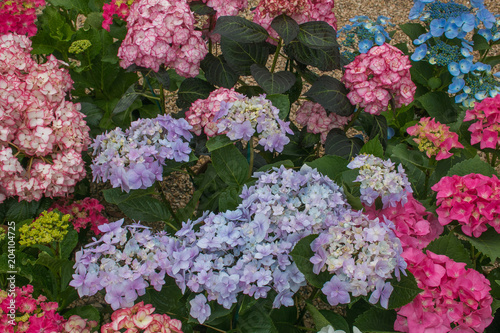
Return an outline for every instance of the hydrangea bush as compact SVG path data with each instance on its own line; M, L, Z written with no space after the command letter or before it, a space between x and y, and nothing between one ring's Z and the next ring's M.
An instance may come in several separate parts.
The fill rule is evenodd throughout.
M481 0L463 1L414 0L407 23L394 27L388 17L354 16L346 27L337 27L336 11L343 9L331 0L257 1L253 9L247 0L158 0L4 1L0 6L0 325L5 332L288 332L498 332L500 294L498 190L499 87L497 46L500 42L500 19ZM392 41L393 29L408 35L411 45ZM176 184L186 189L187 200L171 192Z

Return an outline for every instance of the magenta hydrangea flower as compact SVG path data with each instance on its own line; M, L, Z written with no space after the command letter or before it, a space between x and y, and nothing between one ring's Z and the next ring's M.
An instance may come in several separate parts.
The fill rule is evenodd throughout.
M373 47L366 53L358 55L353 62L344 67L346 68L342 81L350 91L347 95L352 105L358 105L364 109L367 113L378 115L383 111L387 110L390 100L393 99L396 108L407 105L413 101L416 86L411 79L410 70L411 64L409 58L394 46L384 43L383 45Z
M35 22L37 17L36 12L38 7L45 5L45 0L10 0L0 2L0 35L4 34L13 33L30 37L36 35L37 29Z
M464 148L464 146L458 142L458 134L450 131L448 126L440 123L429 117L424 117L415 125L407 128L407 133L417 137L412 140L418 144L418 149L423 152L430 158L434 156L436 160L440 160L448 158L454 154L449 151L453 148Z
M500 93L493 98L487 98L480 102L481 103L475 102L473 110L467 110L464 121L470 121L475 120L468 129L471 133L471 144L473 145L479 143L481 149L487 148L496 149L500 143Z
M186 77L195 77L199 72L200 62L208 52L207 46L202 37L202 31L195 31L195 19L186 0L138 0L131 5L127 21L127 34L118 51L118 56L121 60L120 64L124 69L133 64L158 71L161 64L174 69L180 75Z

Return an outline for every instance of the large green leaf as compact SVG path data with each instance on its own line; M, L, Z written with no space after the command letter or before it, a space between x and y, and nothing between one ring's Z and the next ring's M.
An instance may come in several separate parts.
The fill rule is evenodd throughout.
M390 282L394 289L390 297L388 305L388 309L393 309L401 307L411 302L422 290L418 288L417 283L414 277L411 273L407 272L407 276L401 274L400 282L394 279Z
M335 47L327 49L314 49L310 48L296 40L295 40L285 47L285 52L289 55L296 59L298 62L315 67L323 71L329 71L341 68L341 59L339 49L338 47Z
M11 221L18 222L34 218L40 204L40 201L22 201L18 202L17 200L12 199L8 201L9 205L5 217L5 221L7 222ZM7 205L7 201L2 204Z
M241 194L241 189L242 188L238 187L231 186L222 191L219 196L219 209L222 213L228 210L235 210L238 205L241 201L241 199L239 196L240 192Z
M418 83L424 86L428 86L429 79L433 77L434 73L434 67L427 62L425 61L413 62L412 60L412 66L410 69L411 76L412 80L416 83Z
M345 332L350 332L349 326L344 318L338 314L332 311L323 310L321 311L316 308L312 303L308 302L307 301L306 306L307 311L311 314L314 321L317 331L321 330L322 328L330 325L336 330L342 330Z
M212 137L207 141L206 146L209 152L211 152L220 148L233 144L233 140L232 142L226 135L218 135L213 137Z
M360 154L371 154L382 159L384 154L384 150L382 145L380 142L379 137L377 134L376 136L365 144L363 146L360 151Z
M129 86L129 87L113 109L112 114L115 115L123 112L130 108L136 99L137 99L138 95L135 91L135 83Z
M155 309L157 313L162 313L171 312L179 306L179 300L181 299L182 295L181 289L180 289L172 278L165 276L165 283L159 292L152 288L147 288L146 293L138 298L137 302L143 301L147 304L152 304Z
M71 254L77 245L78 241L78 232L75 230L70 230L65 236L63 239L60 244L61 258L69 259Z
M199 99L206 99L213 90L216 88L208 82L204 80L197 78L186 78L180 85L178 92L177 106L181 108L185 108L190 106L193 102Z
M63 8L67 10L75 10L79 13L85 15L86 15L90 12L89 5L89 1L87 0L73 0L69 1L65 0L47 0L47 2L55 6L58 6Z
M248 174L249 165L246 159L234 145L228 145L216 150L212 151L212 162L218 175L226 184L230 185L239 186L243 185L247 178Z
M139 221L153 222L162 221L166 221L170 219L171 215L169 211L165 205L158 200L148 196L144 196L139 200L128 200L118 204L118 206L122 212L130 218Z
M193 13L200 15L212 15L216 14L216 12L213 8L208 6L204 3L201 1L194 1L189 3L190 8Z
M315 49L321 48L322 49L330 49L334 47L338 46L336 38L336 33L335 29L327 23L323 21L311 21L299 25L299 32L297 36L297 40L307 47Z
M95 307L91 305L86 305L74 308L73 308L64 313L64 318L67 319L71 316L73 315L77 315L85 319L97 321L99 324L100 318L100 314L99 310Z
M495 169L490 165L484 161L477 155L474 158L466 160L462 162L458 163L451 167L446 176L454 176L452 175L464 176L473 173L481 174L490 177L496 173Z
M465 237L476 249L485 255L490 258L491 262L494 263L496 259L500 257L500 248L499 235L493 228L489 228L488 230L482 233L480 237L472 237L462 234L461 235Z
M342 130L338 129L332 129L327 136L325 143L325 154L339 156L344 158L349 159L353 157L359 153L361 148L363 145L363 141L356 137L352 138L348 138Z
M350 116L354 111L355 107L350 102L346 95L347 95L348 91L342 82L332 77L324 75L314 82L310 89L309 89L305 95L323 106L326 110L342 116Z
M425 249L428 250L436 254L448 256L451 259L457 262L461 262L466 263L468 267L472 267L472 261L471 263L470 255L460 240L451 232L446 235L440 237L432 241Z
M399 25L400 29L413 40L417 39L420 35L424 34L427 32L425 28L419 23L405 23L407 24L403 24Z
M310 246L312 241L318 237L318 235L309 235L298 242L293 249L290 254L298 268L306 278L309 283L315 287L322 288L324 284L330 280L332 276L326 271L321 272L319 275L313 273L313 265L309 260L315 255Z
M279 94L274 94L270 95L267 95L266 98L267 99L271 101L272 105L276 107L280 110L279 114L279 118L284 120L288 115L290 111L290 100L287 95Z
M372 308L358 316L354 322L354 326L355 326L364 333L391 333L395 332L394 327L394 323L397 316L395 311L391 310L385 310L377 308Z
M343 172L350 169L347 168L348 161L345 159L339 156L326 155L322 157L306 164L310 166L310 167L315 168L322 174L339 183L341 181L342 173Z
M232 88L236 83L239 77L239 75L228 65L223 56L215 56L209 53L208 53L200 65L203 70L205 74L206 79L212 84L218 86L226 88Z
M281 14L273 19L271 26L278 34L283 40L285 44L289 44L293 40L296 38L299 32L299 26L297 22L292 18L284 14Z
M252 75L258 84L269 94L281 94L285 92L291 88L294 84L296 80L296 76L291 72L287 71L283 71L275 73L271 73L265 66L257 64L253 64L250 68Z
M125 202L131 200L131 201L139 199L142 197L151 195L156 193L152 187L145 190L140 189L132 190L128 193L124 192L119 188L114 188L103 190L102 192L105 200L109 203L118 205Z
M217 19L216 25L213 32L236 41L244 43L256 43L265 41L269 36L266 30L261 26L242 17L236 16L222 16Z
M244 311L240 311L239 315L238 320L237 332L246 333L277 333L278 331L273 322L270 316L270 311L266 303L269 303L269 300L265 299L259 299L249 308Z
M447 93L440 91L433 91L425 94L417 98L417 101L421 103L425 110L428 112L430 116L434 118L439 122L446 124L456 121L457 117L457 111L454 106L453 102Z
M221 37L221 49L225 60L232 69L237 73L241 75L251 75L250 67L254 64L266 65L269 54L269 46L265 43L245 43L232 40L232 39Z

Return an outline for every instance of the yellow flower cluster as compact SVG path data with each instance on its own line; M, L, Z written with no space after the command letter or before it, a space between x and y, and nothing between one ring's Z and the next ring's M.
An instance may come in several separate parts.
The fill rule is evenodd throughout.
M44 211L40 217L35 220L30 224L25 224L19 229L20 233L20 239L19 243L22 245L47 244L53 242L53 241L60 242L68 232L70 215L68 214L61 216L58 212L54 211L48 212Z
M6 230L2 227L0 225L0 241L4 240L6 237Z

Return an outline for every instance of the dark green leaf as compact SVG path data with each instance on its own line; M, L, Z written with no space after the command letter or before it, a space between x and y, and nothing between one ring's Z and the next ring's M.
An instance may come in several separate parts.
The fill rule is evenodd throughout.
M273 322L279 333L302 333L302 330L295 326L297 319L297 309L295 306L287 307L283 306L277 309L272 309L271 318Z
M478 34L474 34L472 37L473 43L473 49L477 51L482 51L486 50L490 48L490 46L487 40L482 36Z
M342 330L345 332L350 332L349 326L345 319L341 316L333 311L323 310L318 310L314 305L307 301L306 305L306 309L311 315L314 321L317 331L321 330L322 328L330 325L336 330Z
M279 118L283 120L287 117L290 111L290 101L288 97L288 96L281 94L275 94L273 95L267 95L266 98L267 99L271 101L272 105L276 107L280 110L279 114Z
M5 221L11 221L18 222L29 219L32 219L36 217L35 215L41 202L37 201L33 201L29 202L27 201L23 201L17 202L17 200L11 200L5 216Z
M265 92L261 87L257 86L242 86L238 88L237 87L236 91L248 97L258 96L264 94L265 94Z
M250 69L251 65L256 64L265 65L269 55L269 47L264 43L242 43L228 38L222 37L221 40L221 49L225 60L232 68L235 72L241 75L250 75L251 73Z
M491 65L493 67L494 67L499 64L500 64L500 55L498 55L494 56L486 57L485 60L482 61L483 63Z
M261 26L242 17L236 16L222 16L217 19L216 25L213 32L236 41L244 43L257 43L265 41L269 36L266 30Z
M211 84L222 87L227 88L232 88L236 83L239 77L239 75L228 65L223 56L217 57L209 53L207 55L201 63L201 67L205 73L205 77Z
M446 124L456 121L457 117L457 111L454 107L454 103L453 102L447 93L440 91L436 91L434 92L430 92L417 98L418 102L420 102L429 115L434 118L441 123Z
M491 293L491 296L497 299L500 299L500 284L496 282L500 279L500 267L498 267L494 269L489 273L488 273L487 277L490 282L491 290L490 295Z
M301 63L306 65L310 65L316 67L320 70L325 71L329 71L337 69L340 69L341 66L340 59L341 61L340 54L338 47L336 47L325 49L314 49L310 48L303 44L298 41L294 40L289 45L285 47L285 52L294 58Z
M158 72L154 72L153 70L152 74L156 79L163 87L165 89L169 89L170 85L170 76L168 71L167 71L163 66L159 68Z
M447 176L454 176L452 175L464 176L472 173L476 173L484 175L490 177L496 173L495 169L490 165L484 161L477 155L475 157L456 164L448 171Z
M228 145L212 152L212 162L218 175L226 184L230 185L239 186L243 185L247 178L249 166L246 159L234 145Z
M336 38L336 33L335 29L327 23L323 21L311 21L299 25L299 32L297 36L298 41L304 45L310 48L317 49L319 48L324 49L330 49L334 47L338 46Z
M181 290L172 278L165 276L165 283L162 288L159 292L152 288L147 288L145 295L139 297L137 302L143 301L147 304L152 304L155 309L155 313L162 313L171 312L176 309L179 305L178 303L182 296Z
M144 196L139 200L127 200L117 205L122 212L130 218L139 221L154 222L161 221L165 221L169 220L171 216L169 212L165 205L158 200L148 196Z
M60 244L61 258L69 259L71 254L75 248L78 242L78 232L75 230L70 230L65 236L61 242Z
M340 182L340 178L343 171L349 170L347 167L348 161L342 157L329 155L326 155L322 157L306 164L310 166L310 167L315 168L322 174L328 177L338 183Z
M353 138L348 138L342 130L338 129L332 129L327 136L325 143L325 154L330 155L334 155L342 157L346 159L350 159L359 153L361 148L363 145L363 141L360 139L355 137Z
M63 8L67 10L75 10L79 13L84 15L88 14L90 10L88 5L90 1L86 0L73 0L69 1L65 0L47 0L47 2L55 6L58 6Z
M220 193L219 198L219 211L224 212L228 210L235 210L238 205L241 201L241 199L239 196L240 192L241 194L241 189L238 187L229 187Z
M266 93L271 94L280 94L285 92L291 88L295 82L296 78L294 74L288 71L283 71L275 73L271 73L265 66L254 64L250 67L252 75L258 84L263 88Z
M131 85L130 85L123 96L120 99L116 105L112 112L113 115L115 115L125 111L130 108L136 99L137 99L138 95L135 91L135 83Z
M283 166L286 168L293 168L294 166L293 162L289 160L282 160L274 163L268 164L267 164L257 170L259 172L263 172L269 170L270 170L275 167L279 169L282 165Z
M350 102L346 95L347 95L348 91L340 81L330 76L321 76L317 81L316 80L305 95L323 106L326 110L342 116L350 116L354 111L355 107Z
M178 93L177 106L181 108L189 107L193 102L199 99L206 99L213 90L216 88L208 82L204 80L197 78L186 78L180 85Z
M281 14L273 19L271 26L278 34L283 40L285 44L289 44L292 40L296 38L299 32L299 26L297 22L292 18L284 14Z
M480 237L472 237L462 234L476 249L491 259L491 262L494 263L496 259L500 257L500 248L499 235L493 228L489 228L488 230L482 233Z
M377 115L373 116L373 125L370 132L369 133L369 138L371 139L377 136L379 137L379 140L384 150L387 146L387 131L388 127L386 118L382 115Z
M240 313L238 320L238 324L237 331L243 333L276 333L278 332L271 319L269 314L270 310L260 304L261 303L269 301L265 299L259 299L254 305L247 310Z
M411 273L407 272L407 276L401 274L400 282L394 279L390 282L394 289L390 297L388 305L388 309L393 309L401 307L411 302L422 290L418 288L417 283L414 277Z
M326 271L321 272L319 275L313 273L313 265L309 260L315 255L310 246L312 241L318 237L318 235L309 235L298 242L293 249L290 254L298 268L306 278L307 281L312 285L317 288L322 288L324 284L330 280L332 276Z
M220 148L233 144L233 140L232 142L226 135L220 135L212 137L207 141L206 146L209 152L211 152Z
M100 313L98 309L91 305L83 305L85 306L78 307L71 309L64 313L64 318L67 319L71 316L73 315L77 315L85 319L97 321L99 324L100 318Z
M380 142L379 137L377 134L376 136L365 144L363 146L360 151L360 154L371 154L377 157L383 158L384 156L384 150L382 145Z
M425 61L413 62L412 60L412 66L410 69L411 77L414 82L419 83L422 85L427 86L428 84L428 80L432 77L434 73L434 69L432 65Z
M445 255L457 262L461 262L466 263L469 268L473 266L470 257L470 255L461 242L452 232L451 232L444 236L441 236L430 243L425 249L428 250L436 254Z
M420 35L424 34L427 32L426 30L421 24L417 23L407 23L399 26L401 30L413 40L417 39Z
M120 188L114 188L103 190L103 195L106 201L109 203L118 205L127 201L131 201L136 200L145 196L149 196L150 195L155 194L154 188L150 188L145 190L140 189L136 190L132 190L128 193L123 192Z
M213 8L208 6L204 3L201 1L194 1L189 3L190 8L193 13L200 15L212 15L216 14L216 12Z
M358 316L354 322L354 326L355 326L364 333L391 333L395 332L394 327L394 323L397 316L395 311L389 310L385 310L377 308L372 308Z

